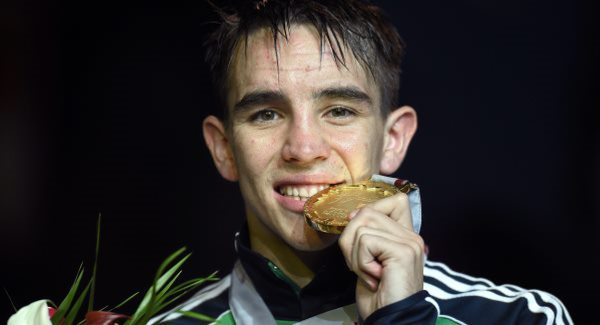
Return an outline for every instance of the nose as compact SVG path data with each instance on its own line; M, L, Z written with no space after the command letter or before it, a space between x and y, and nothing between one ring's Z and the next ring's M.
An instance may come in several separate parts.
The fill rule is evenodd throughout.
M320 128L317 122L309 118L293 119L287 133L285 143L282 152L282 156L285 161L302 165L307 165L317 161L326 159L330 156L331 149L325 135Z

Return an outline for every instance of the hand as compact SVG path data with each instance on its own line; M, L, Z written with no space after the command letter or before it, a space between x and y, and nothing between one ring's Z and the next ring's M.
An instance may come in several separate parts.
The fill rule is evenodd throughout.
M422 238L413 231L412 219L407 195L403 193L395 195L370 204L352 213L351 219L339 239L339 245L349 268L358 275L356 294L356 299L358 310L362 318L366 319L371 313L378 309L403 299L423 289L423 277L424 243Z

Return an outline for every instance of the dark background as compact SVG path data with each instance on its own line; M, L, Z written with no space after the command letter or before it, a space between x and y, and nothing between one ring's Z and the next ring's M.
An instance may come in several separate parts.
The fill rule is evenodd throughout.
M226 275L233 259L232 235L241 226L243 209L237 186L221 179L214 169L201 135L201 119L216 108L202 56L202 40L214 17L204 1L82 2L67 0L4 0L0 6L0 227L1 283L19 307L44 297L58 302L64 297L82 260L90 271L93 261L97 214L102 213L102 235L98 273L97 306L115 305L135 291L147 289L158 265L169 254L185 244L193 254L182 277L207 275L216 269ZM520 1L381 1L408 44L400 101L418 109L420 127L404 165L396 175L420 184L424 203L423 235L430 248L430 258L449 264L455 270L505 283L549 291L562 299L577 323L593 319L596 299L600 197L599 127L591 112L598 107L598 62L597 5L592 1ZM0 298L0 323L12 313L8 297ZM135 303L121 309L128 313Z

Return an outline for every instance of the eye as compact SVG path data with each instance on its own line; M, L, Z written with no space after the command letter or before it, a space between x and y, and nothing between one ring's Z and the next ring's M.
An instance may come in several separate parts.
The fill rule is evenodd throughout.
M268 109L263 109L251 115L250 120L254 122L263 123L273 121L279 119L281 116L276 112L272 110Z
M338 118L348 118L353 116L356 115L353 111L347 108L343 107L334 107L325 114L329 116L329 117Z

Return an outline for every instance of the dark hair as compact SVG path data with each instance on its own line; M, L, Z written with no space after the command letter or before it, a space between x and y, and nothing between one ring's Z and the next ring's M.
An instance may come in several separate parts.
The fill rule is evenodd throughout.
M292 24L306 24L314 26L320 38L321 47L327 46L331 48L335 62L339 65L345 66L344 47L349 49L362 67L369 72L381 90L381 111L384 116L397 105L399 84L400 66L405 46L396 29L387 19L379 8L365 1L353 0L327 0L321 1L299 0L260 0L256 1L240 1L236 9L231 11L214 7L222 20L214 32L210 34L206 42L206 59L209 65L220 103L227 119L226 97L230 66L233 61L240 40L246 42L253 31L264 28L270 29L273 36L273 45L277 54L277 43L280 36L287 39Z

